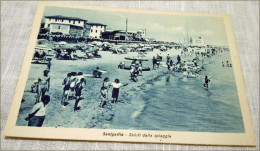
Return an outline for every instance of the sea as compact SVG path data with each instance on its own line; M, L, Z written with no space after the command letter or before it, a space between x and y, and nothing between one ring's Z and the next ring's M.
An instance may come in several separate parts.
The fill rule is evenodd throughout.
M210 58L205 61L205 69L201 72L200 77L192 78L186 78L180 73L167 74L157 79L152 83L148 84L133 97L125 99L125 102L130 102L122 105L117 110L113 119L109 124L109 129L121 129L144 130L178 131L206 132L241 133L245 132L240 106L233 68L233 67L222 67L222 61L226 62L227 61L231 62L229 52L225 52L224 54L219 54ZM204 79L206 75L211 78L208 89L203 87Z

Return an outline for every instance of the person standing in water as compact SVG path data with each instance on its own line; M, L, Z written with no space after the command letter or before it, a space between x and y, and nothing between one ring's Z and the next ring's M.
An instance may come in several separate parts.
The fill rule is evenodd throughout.
M177 63L176 64L182 63L181 62L181 58L178 54L177 57Z
M167 62L171 61L170 60L170 55L168 54L166 58Z
M206 88L208 88L208 85L210 81L210 77L209 79L206 75L205 77L205 81L204 86Z
M115 79L115 81L116 82L112 83L113 88L112 93L112 99L113 97L112 103L118 102L119 90L120 87L128 85L129 84L124 84L120 83L119 79Z
M153 66L153 70L155 70L155 66L157 63L157 61L155 57L154 56L152 60Z

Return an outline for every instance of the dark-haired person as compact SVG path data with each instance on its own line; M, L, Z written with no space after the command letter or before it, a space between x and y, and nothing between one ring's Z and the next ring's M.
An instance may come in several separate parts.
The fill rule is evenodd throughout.
M100 107L103 108L107 105L108 98L108 94L106 88L105 87L101 87L100 94L101 94L100 97L101 98Z
M206 75L205 77L205 81L204 86L206 88L208 88L208 84L210 81L210 77L209 79Z
M141 76L142 76L143 67L142 69L142 63L139 63L138 69L137 69L138 71L138 75Z
M175 64L180 64L181 62L181 58L178 54L177 57L177 63Z
M67 76L63 81L62 85L64 85L63 89L63 93L61 103L62 107L64 107L65 100L67 100L67 94L64 92L69 91L70 87L71 79L71 73L68 73Z
M109 78L107 76L106 79L105 77L103 81L102 88L103 86L105 90L106 90L107 92L110 87L111 86L109 82Z
M170 62L170 55L168 54L166 58L167 61L165 62Z
M82 72L78 72L77 76L76 77L76 81L75 81L77 85L79 83L82 78L84 78L83 74ZM86 80L84 79L84 83L83 83L85 87L86 83Z
M38 103L34 105L31 112L25 119L27 122L28 120L28 126L41 127L43 124L45 118L46 112L46 106L49 102L50 100L50 96L46 95L45 94L42 98L42 100Z
M120 83L119 79L115 79L115 83L114 81L111 85L113 86L112 95L112 100L113 98L112 103L114 103L118 101L119 92L119 89L120 87L128 85L129 84L124 84Z
M102 74L102 73L99 69L99 67L95 67L97 68L93 71L93 76L96 78L101 78Z
M157 63L157 61L155 57L154 56L152 60L153 66L153 70L155 70L155 66Z
M74 111L81 109L80 108L79 109L78 104L81 99L82 92L83 86L84 80L85 82L84 78L81 78L79 83L76 84L75 88L75 92L76 100L74 106Z
M38 92L37 94L36 103L40 102L40 101L45 94L49 89L49 85L50 79L48 75L48 70L44 70L43 72L43 76L39 77L38 80L38 88L37 92Z

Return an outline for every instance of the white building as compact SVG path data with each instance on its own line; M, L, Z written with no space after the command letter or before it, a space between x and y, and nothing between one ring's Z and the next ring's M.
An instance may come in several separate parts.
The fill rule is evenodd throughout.
M95 39L101 39L102 35L102 33L106 31L106 26L108 26L103 24L97 23L86 23L86 28L85 37Z
M201 37L191 37L190 40L190 45L193 46L205 46L204 39Z
M143 39L147 38L146 37L146 30L144 29L140 29L142 30L138 30L137 33L136 38Z
M56 16L45 16L45 23L44 28L48 28L50 33L61 33L66 35L79 36L83 36L83 34L86 22L88 21L86 20L74 17L67 17L58 15Z

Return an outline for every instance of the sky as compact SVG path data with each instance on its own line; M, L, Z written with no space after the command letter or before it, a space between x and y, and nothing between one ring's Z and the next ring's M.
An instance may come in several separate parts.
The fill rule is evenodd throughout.
M146 29L147 32L146 35L147 38L153 38L159 41L182 42L186 39L187 41L187 32L189 37L203 37L205 44L211 45L228 46L228 43L224 23L223 18L219 17L210 17L175 15L155 14L119 12L113 11L94 10L88 9L82 9L59 7L46 7L44 11L44 16L59 15L70 17L76 17L88 20L88 22L93 22L105 24L107 25L107 29L118 30L125 30L126 23L126 17L128 20L128 31L135 31L141 29Z

